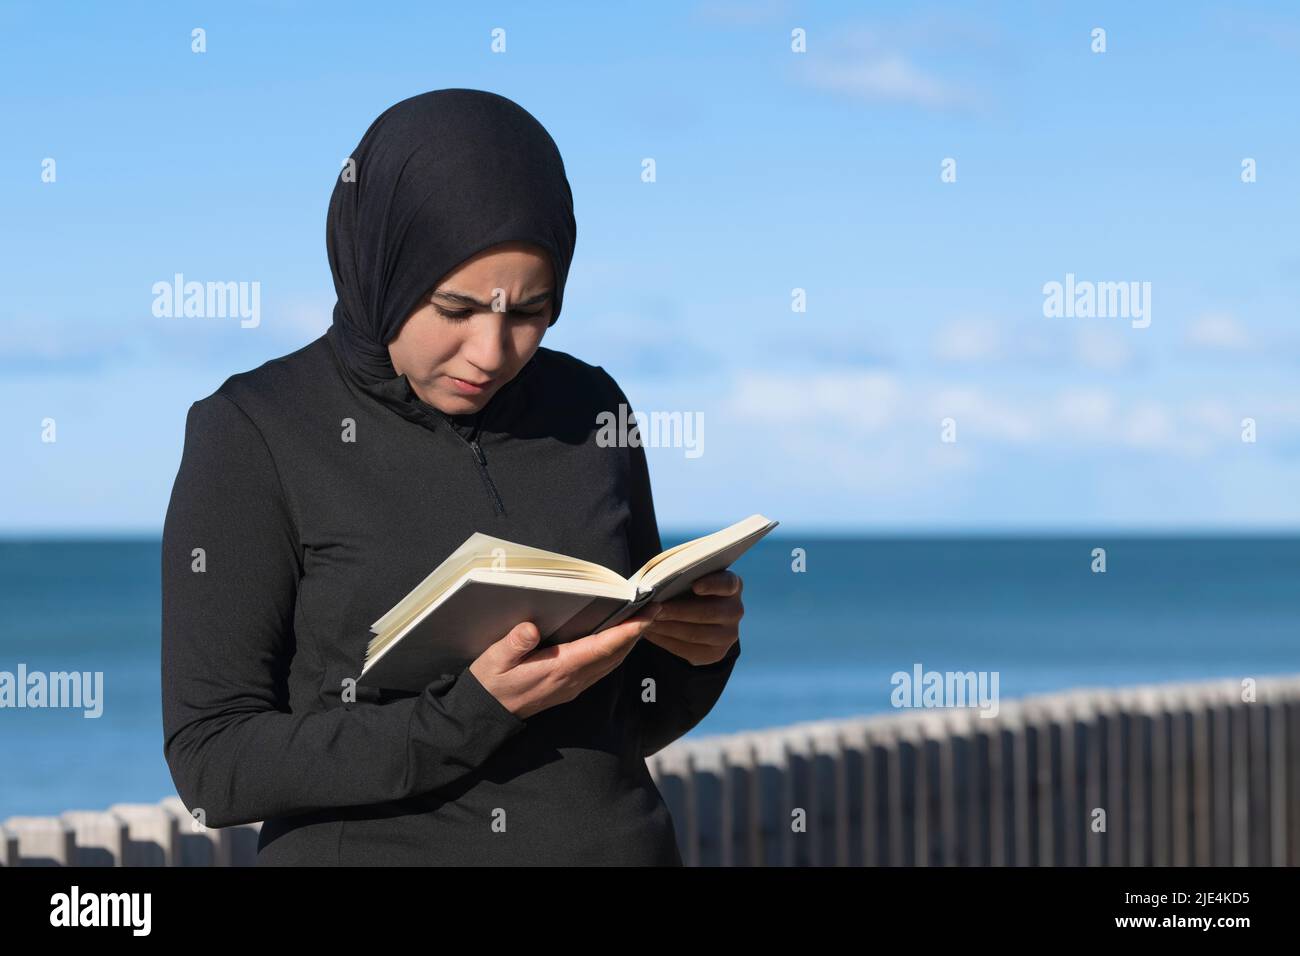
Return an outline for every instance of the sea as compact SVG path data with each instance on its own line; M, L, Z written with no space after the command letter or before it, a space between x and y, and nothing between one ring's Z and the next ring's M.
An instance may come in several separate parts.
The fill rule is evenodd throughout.
M732 566L744 581L740 659L720 700L688 738L890 711L923 700L903 693L905 675L954 672L994 675L1000 700L1082 687L1110 687L1197 679L1262 677L1300 672L1300 536L1157 537L1098 533L1073 537L819 537L772 533ZM160 709L160 551L157 539L0 540L0 672L103 672L102 714L94 718L76 709L0 707L0 822L12 815L50 815L70 809L103 809L115 802L153 802L176 793L163 757ZM665 548L696 535L664 535Z

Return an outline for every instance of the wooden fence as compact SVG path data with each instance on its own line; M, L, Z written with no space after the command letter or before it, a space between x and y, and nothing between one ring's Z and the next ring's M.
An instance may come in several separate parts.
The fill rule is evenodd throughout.
M977 710L912 710L858 719L816 722L772 730L677 742L650 758L651 769L673 813L683 858L690 865L918 866L1300 865L1300 676L1253 681L1253 702L1240 680L1111 690L1080 690L1002 703L995 717L982 717Z
M996 717L965 709L906 710L878 716L817 722L739 734L678 741L648 759L650 768L672 812L684 861L689 865L837 866L992 865L1300 865L1300 676L1256 680L1252 700L1238 680L1114 690L1082 690L1001 703ZM57 817L11 817L0 826L0 865L184 866L253 865L260 824L214 830L199 828L174 795L156 804L119 804L102 811L70 811Z

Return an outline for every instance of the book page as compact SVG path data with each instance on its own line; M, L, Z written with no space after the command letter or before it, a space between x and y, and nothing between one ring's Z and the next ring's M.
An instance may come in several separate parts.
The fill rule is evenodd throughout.
M614 572L597 564L475 532L397 604L371 625L371 631L379 633L401 626L417 615L470 571L476 568L488 568L625 585L626 580Z
M639 590L649 590L691 566L700 563L740 542L751 538L755 541L779 523L759 514L754 514L722 530L678 545L652 558L629 579Z
M368 643L366 660L367 666L389 646L396 643L428 616L437 612L442 604L470 584L474 583L522 590L549 591L567 595L614 599L625 602L635 598L635 587L616 575L616 582L584 580L567 577L553 577L542 574L516 572L477 567L457 578L449 588L407 618L376 634ZM497 603L498 607L514 600L519 596L502 593Z

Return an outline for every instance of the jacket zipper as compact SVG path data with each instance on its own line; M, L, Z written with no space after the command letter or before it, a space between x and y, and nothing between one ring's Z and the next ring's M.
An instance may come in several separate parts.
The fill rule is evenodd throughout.
M487 489L493 498L495 511L499 515L505 515L504 505L487 469L484 455L477 439L477 427L476 430L476 437L468 443L474 452L480 475Z
M474 456L480 476L486 489L492 497L495 514L506 515L504 504L487 468L486 460L478 440L479 433L491 410L486 407L476 422L472 438L466 439L446 418L445 413L441 413L448 429L454 433L463 442L468 445ZM502 392L514 386L533 367L531 362L503 388ZM493 399L499 401L500 393Z
M482 424L482 418L475 425L472 438L467 439L448 421L446 427L468 446L474 456L479 474L487 491L493 500L494 510L497 515L505 515L506 511L502 500L495 485L492 480L487 468L486 460L478 441L478 437Z

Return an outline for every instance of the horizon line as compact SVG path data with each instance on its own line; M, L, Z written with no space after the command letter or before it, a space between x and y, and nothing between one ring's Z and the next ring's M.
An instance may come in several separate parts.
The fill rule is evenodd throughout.
M1086 527L1006 526L865 525L852 527L819 525L791 526L784 523L767 537L771 540L793 540L798 538L849 539L861 538L892 539L1012 538L1023 539L1072 538L1099 535L1127 538L1300 538L1300 526L1242 526L1238 525L1177 527L1120 525ZM34 529L0 529L0 544L62 542L161 541L162 529ZM659 537L689 540L721 530L717 527L699 525L661 528Z

